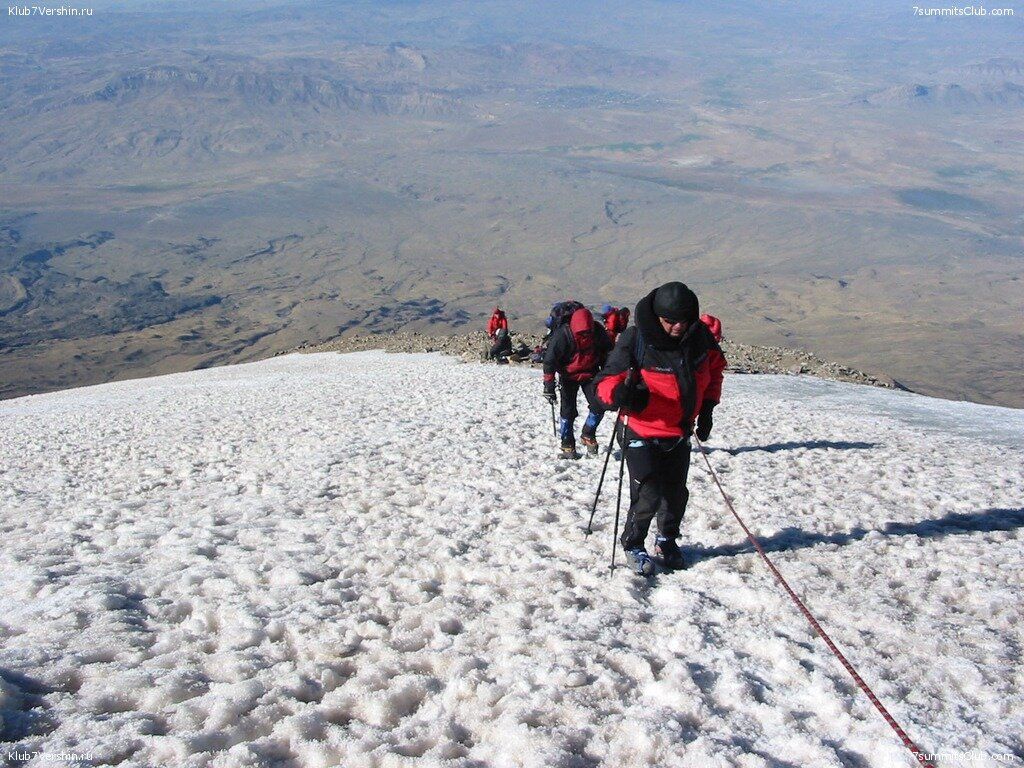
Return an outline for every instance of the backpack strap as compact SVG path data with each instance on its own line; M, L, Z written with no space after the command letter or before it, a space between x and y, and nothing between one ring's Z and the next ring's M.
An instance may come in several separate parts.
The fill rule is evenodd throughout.
M633 353L633 357L637 362L638 369L642 367L646 351L646 344L639 326L635 326L636 330L635 343Z

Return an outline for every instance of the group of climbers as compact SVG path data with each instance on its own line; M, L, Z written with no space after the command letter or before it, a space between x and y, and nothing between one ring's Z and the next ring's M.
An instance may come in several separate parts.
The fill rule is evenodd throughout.
M635 307L635 325L629 327L630 311L607 304L601 308L601 322L580 302L559 302L547 318L547 343L543 355L543 395L554 404L561 395L559 434L562 457L577 458L575 438L578 393L582 390L589 408L579 439L590 454L599 452L595 433L605 412L618 411L616 434L630 477L630 505L620 542L636 572L646 575L654 573L655 561L643 546L652 521L656 522L655 552L665 569L681 569L685 564L677 542L688 499L687 479L691 453L690 436L707 441L713 427L713 412L720 399L726 361L719 343L722 337L721 321L710 315L700 315L698 297L682 282L669 282L648 293ZM487 330L495 344L500 330L509 335L506 315L496 306Z
M484 356L488 360L499 360L512 356L512 343L507 316L500 306L495 306L487 325L487 334L492 345ZM530 350L527 356L531 362L538 363L542 361L550 335L561 326L568 321L573 312L585 306L579 302L570 300L555 304L545 321L544 342ZM630 318L630 311L628 307L615 307L606 303L601 309L600 315L604 330L613 346L618 336L627 328Z

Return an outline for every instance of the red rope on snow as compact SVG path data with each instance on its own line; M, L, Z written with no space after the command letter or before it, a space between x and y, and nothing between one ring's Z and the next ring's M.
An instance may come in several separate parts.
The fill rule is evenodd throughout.
M796 604L805 617L889 725L924 768L935 768L934 764L928 760L925 754L911 739L882 704L872 690L838 648L767 556L760 544L740 517L733 506L708 458L707 453L701 441L694 436L705 462L729 509L746 534L748 538L773 574Z

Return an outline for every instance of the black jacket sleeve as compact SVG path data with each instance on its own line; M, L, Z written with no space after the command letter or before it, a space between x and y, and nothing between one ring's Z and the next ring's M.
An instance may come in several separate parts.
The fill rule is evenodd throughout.
M543 373L545 381L552 379L557 371L565 367L572 358L572 352L570 336L566 331L568 326L562 326L552 334L543 359Z

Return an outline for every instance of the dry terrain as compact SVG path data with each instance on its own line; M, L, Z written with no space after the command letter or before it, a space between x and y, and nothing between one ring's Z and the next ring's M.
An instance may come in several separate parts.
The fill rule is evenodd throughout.
M515 329L536 329L554 300L632 303L658 282L680 278L693 286L736 342L801 349L933 395L1024 408L1024 186L1024 18L915 18L911 8L885 1L840 8L806 2L693 5L646 2L566 8L540 3L356 2L101 4L89 19L3 18L0 31L0 397L247 360L355 334L397 330L460 334L480 327L496 302L508 310Z

